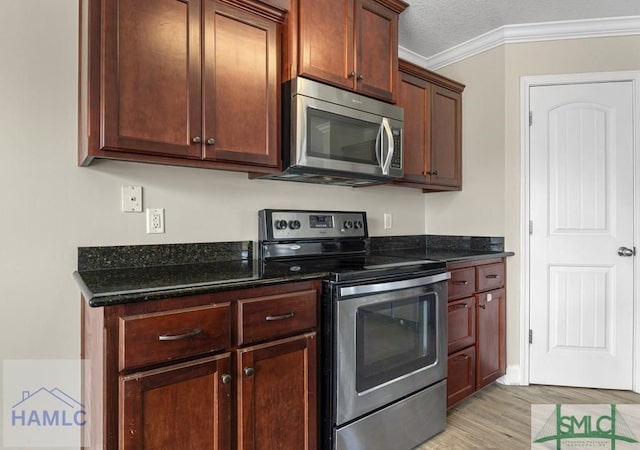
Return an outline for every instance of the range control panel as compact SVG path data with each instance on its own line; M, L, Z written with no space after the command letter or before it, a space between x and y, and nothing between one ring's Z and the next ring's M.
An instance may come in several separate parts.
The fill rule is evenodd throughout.
M349 238L364 238L368 237L366 218L366 212L320 211L286 210L260 210L259 215L259 237L260 241L336 238L351 237Z

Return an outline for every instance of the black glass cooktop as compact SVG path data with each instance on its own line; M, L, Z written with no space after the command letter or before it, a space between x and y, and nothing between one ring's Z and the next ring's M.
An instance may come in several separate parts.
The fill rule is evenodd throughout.
M345 281L366 280L370 278L405 275L417 272L440 272L445 270L446 263L433 260L421 259L411 259L393 256L381 255L357 255L353 256L342 256L271 260L265 261L263 267L265 275L272 271L298 273L306 273L325 272L330 274L330 280L337 282Z

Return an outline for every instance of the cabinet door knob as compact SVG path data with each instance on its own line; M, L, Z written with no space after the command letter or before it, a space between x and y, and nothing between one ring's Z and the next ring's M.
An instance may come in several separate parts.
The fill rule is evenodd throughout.
M351 71L348 75L349 78L354 78L356 75L355 71Z
M223 374L221 377L222 383L225 384L229 384L232 380L232 376L229 374Z
M245 367L244 370L244 374L249 377L253 375L254 373L254 369L250 367Z
M215 145L216 141L214 138L208 138L206 142L207 145Z
M363 74L359 74L357 77L357 79L361 81L362 80L364 79L364 75Z
M478 306L483 309L486 309L486 304L479 304Z
M201 139L201 137L197 136L193 138L192 137L192 142L198 144L202 142Z
M432 170L434 171L429 171L428 170L427 175L431 175L436 176L438 175L438 171L436 170Z

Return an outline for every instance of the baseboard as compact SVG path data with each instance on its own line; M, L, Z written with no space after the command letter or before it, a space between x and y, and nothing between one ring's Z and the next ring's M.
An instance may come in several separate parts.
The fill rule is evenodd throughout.
M512 365L507 367L506 372L504 376L497 380L498 383L506 385L521 385L520 365Z

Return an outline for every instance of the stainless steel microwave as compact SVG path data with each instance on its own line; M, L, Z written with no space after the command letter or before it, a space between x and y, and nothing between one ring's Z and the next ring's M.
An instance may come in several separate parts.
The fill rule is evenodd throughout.
M282 132L283 150L283 173L267 177L289 180L328 184L357 185L381 184L403 176L403 108L304 78L298 77L283 84L283 128Z

